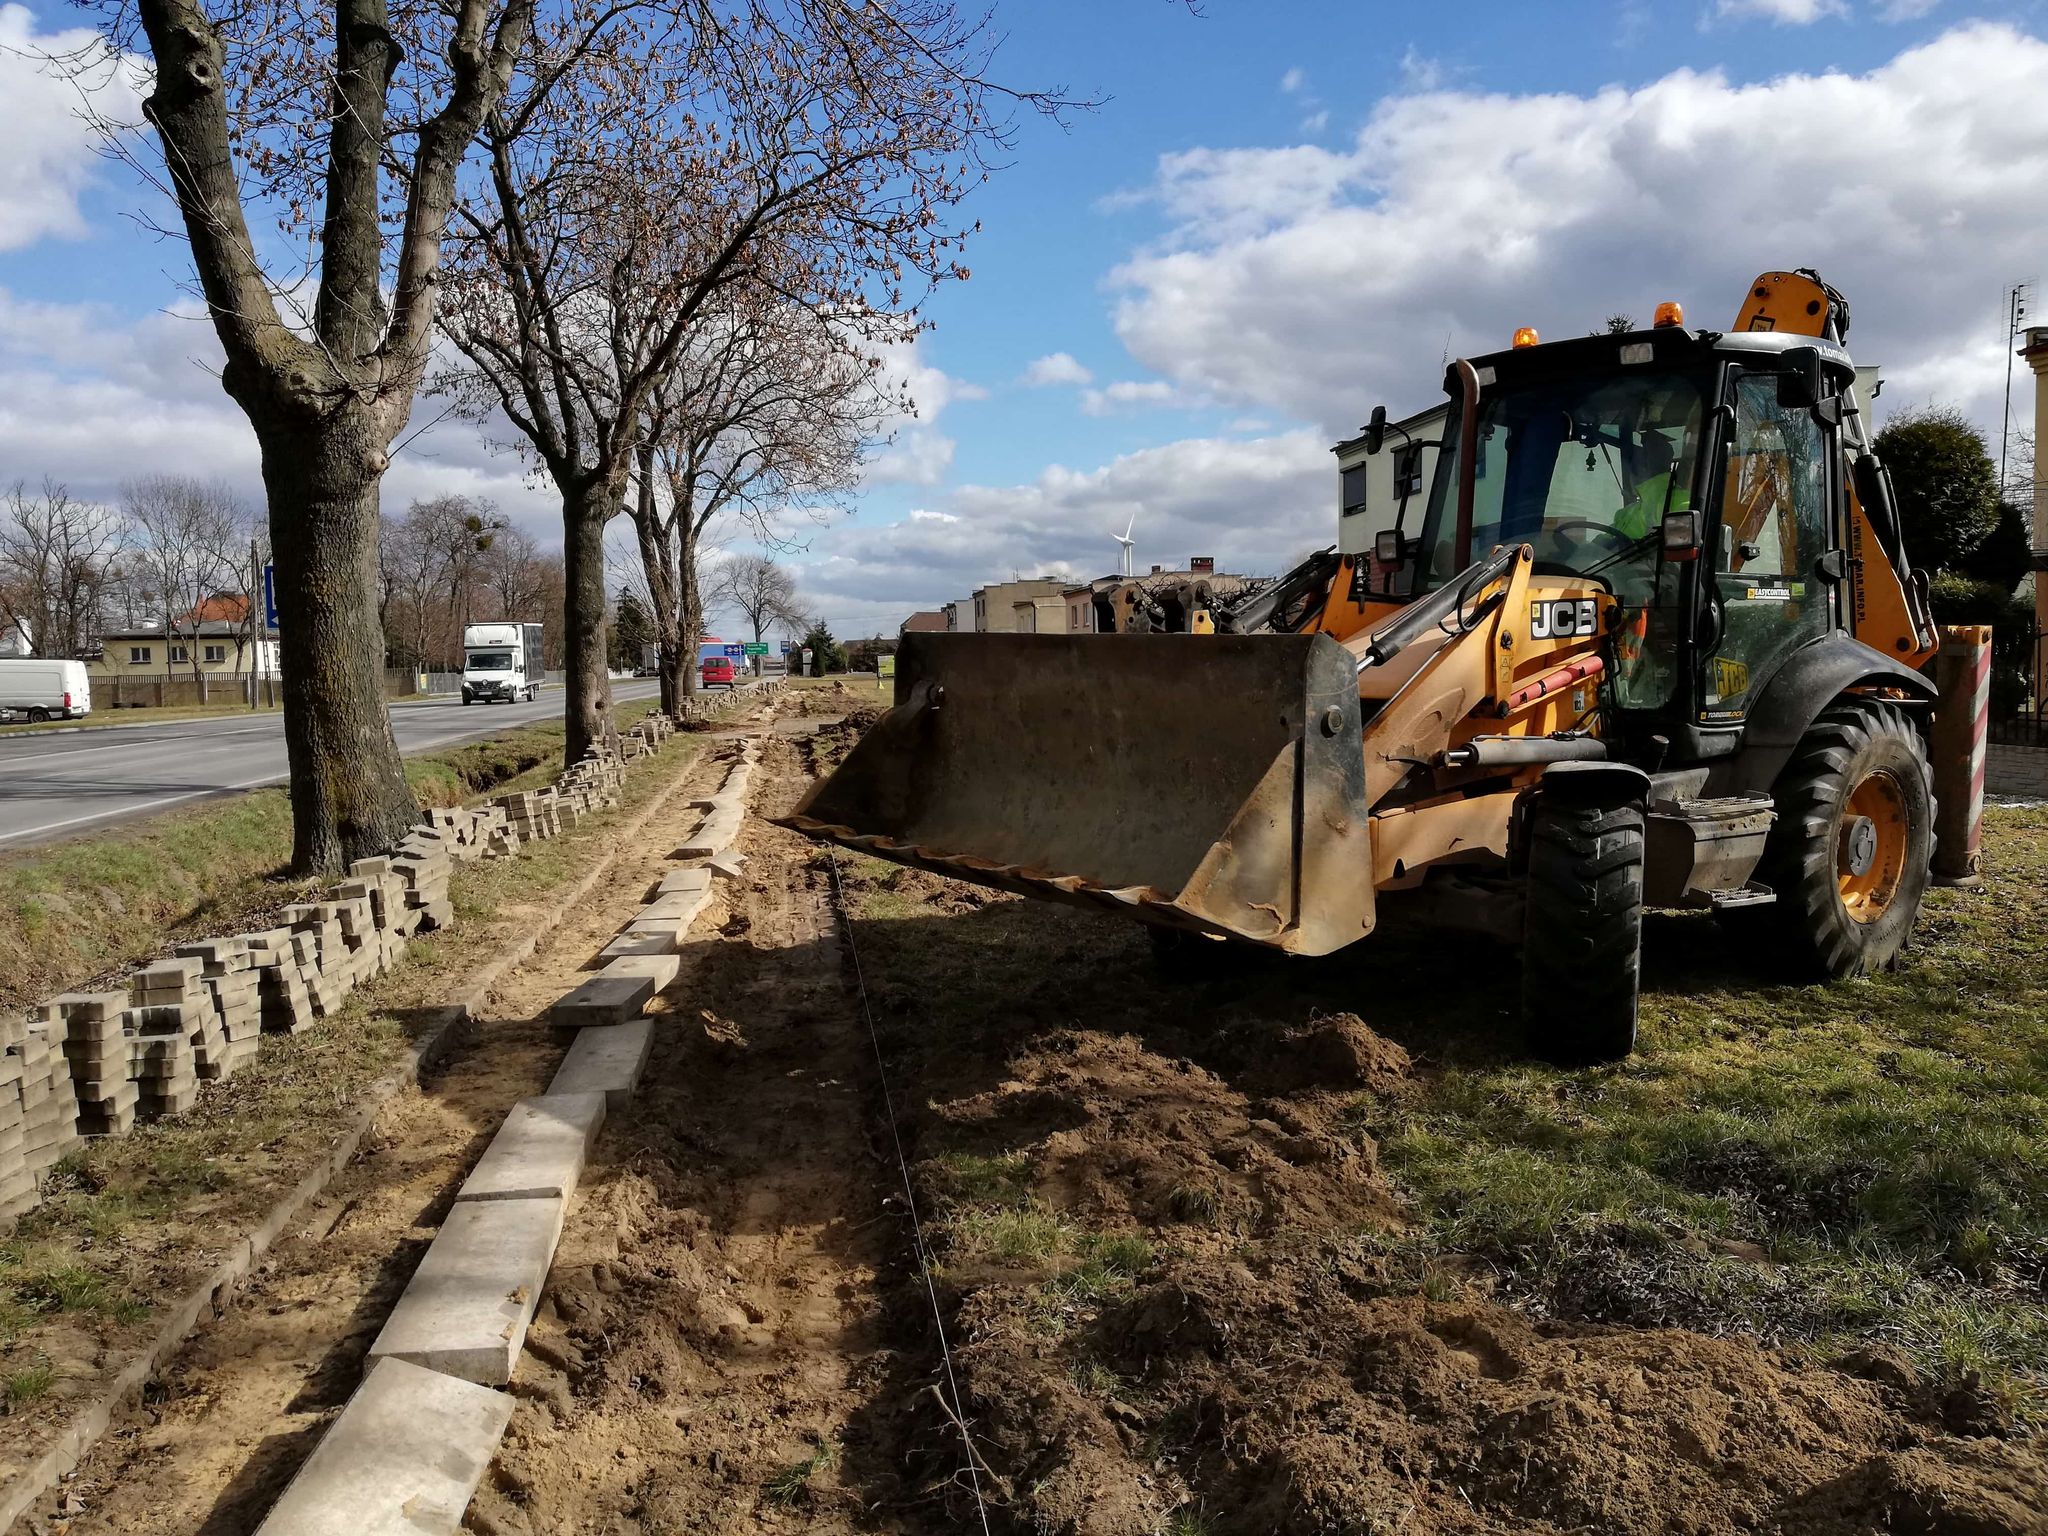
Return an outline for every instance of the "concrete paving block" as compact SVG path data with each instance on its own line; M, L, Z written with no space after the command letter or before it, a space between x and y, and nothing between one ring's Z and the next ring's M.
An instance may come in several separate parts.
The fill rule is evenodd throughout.
M736 852L727 852L708 859L706 866L715 876L736 882L741 879L747 856Z
M677 952L663 955L617 957L612 960L599 971L598 976L637 977L648 977L652 979L657 992L664 991L673 984L680 970L681 958Z
M607 976L601 974L586 981L554 1004L551 1010L551 1021L560 1028L617 1024L637 1014L653 996L656 989L651 979L643 977Z
M600 959L608 961L621 958L669 955L677 953L680 941L673 931L655 932L629 932L617 936L600 951Z
M685 922L693 920L709 899L708 878L707 887L700 891L665 894L646 904L638 913L636 920L672 918Z
M677 856L684 858L716 856L728 849L737 838L743 825L743 816L735 811L724 810L712 812L677 850Z
M563 1219L565 1200L554 1198L457 1201L369 1352L373 1359L396 1358L487 1386L507 1384L550 1266Z
M657 895L688 894L710 890L711 882L709 873L701 865L672 870L665 874L656 888Z
M610 1027L584 1029L576 1037L548 1089L548 1095L603 1092L609 1109L617 1110L627 1102L639 1080L651 1052L653 1021L641 1019Z
M566 1200L575 1190L585 1158L605 1115L605 1100L601 1092L532 1097L515 1104L458 1194L457 1200L491 1200L557 1197Z
M394 1358L374 1362L348 1404L291 1481L258 1530L258 1536L432 1536L456 1531L513 1413L509 1395Z

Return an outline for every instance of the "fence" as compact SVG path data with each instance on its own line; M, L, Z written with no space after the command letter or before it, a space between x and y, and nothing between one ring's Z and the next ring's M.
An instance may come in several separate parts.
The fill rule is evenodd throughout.
M1995 744L2048 748L2048 633L2037 626L2003 641L1995 636L1988 739Z
M199 680L189 677L95 677L91 679L92 703L94 710L207 706L225 708L248 705L249 681L247 674L216 673ZM257 678L257 701L261 707L274 707L281 701L280 682L275 676Z

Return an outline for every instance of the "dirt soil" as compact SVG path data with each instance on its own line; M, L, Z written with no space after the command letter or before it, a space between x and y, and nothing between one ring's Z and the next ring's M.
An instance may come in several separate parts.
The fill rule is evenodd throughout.
M607 1124L569 1220L516 1380L516 1417L466 1523L485 1535L974 1531L978 1483L992 1531L1047 1536L1362 1536L1372 1533L1749 1532L2019 1536L2048 1532L2048 1467L2039 1444L1984 1434L1968 1403L1930 1393L1901 1361L1872 1349L1833 1365L1735 1338L1534 1318L1417 1259L1360 1106L1399 1107L1425 1069L1358 1019L1273 1000L1210 1010L1136 986L1130 935L1108 922L825 851L754 817L716 939L701 925L640 1095ZM77 1531L244 1531L354 1382L364 1348L494 1119L552 1060L530 1017L618 917L610 905L552 947L492 1038L419 1099L230 1320L172 1375L148 1425L127 1429L89 1469ZM784 811L858 733L832 719L867 699L797 692L765 739L754 810ZM978 1464L971 1478L953 1420L860 998L872 1000Z
M544 1090L566 1044L546 1022L546 1011L641 903L669 863L669 852L696 824L688 790L714 787L734 752L729 748L705 752L605 882L491 997L464 1043L438 1074L390 1102L358 1160L331 1184L323 1200L275 1248L228 1313L200 1335L155 1383L143 1407L109 1433L61 1492L45 1499L37 1514L51 1533L196 1533L230 1536L252 1531L360 1379L367 1349L433 1237L461 1181L514 1101ZM700 919L700 933L723 919L716 908Z

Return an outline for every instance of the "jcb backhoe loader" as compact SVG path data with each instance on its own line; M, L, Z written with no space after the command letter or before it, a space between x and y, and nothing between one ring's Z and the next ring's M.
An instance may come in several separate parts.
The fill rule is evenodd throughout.
M1535 1049L1566 1062L1614 1058L1633 1047L1642 907L1713 908L1786 946L1815 977L1855 975L1888 963L1905 942L1929 876L1933 805L1925 735L1934 695L1920 672L1937 639L1856 394L1842 297L1806 271L1760 276L1728 332L1688 329L1676 305L1661 305L1653 329L1543 343L1524 330L1506 352L1454 362L1445 375L1453 409L1417 528L1404 516L1369 556L1324 556L1218 619L1214 636L907 635L897 665L894 706L786 821L820 839L989 886L1117 910L1156 926L1164 946L1209 953L1212 938L1319 956L1365 937L1401 902L1427 920L1509 932L1523 943L1525 1020Z

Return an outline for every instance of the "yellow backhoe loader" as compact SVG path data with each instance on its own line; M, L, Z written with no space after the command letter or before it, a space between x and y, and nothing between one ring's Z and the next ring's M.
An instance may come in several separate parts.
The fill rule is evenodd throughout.
M1563 1062L1614 1059L1635 1042L1642 907L1710 908L1784 946L1816 978L1855 975L1890 962L1907 938L1928 879L1934 809L1925 739L1934 692L1920 671L1937 638L1855 387L1845 302L1814 273L1760 276L1729 331L1688 329L1676 304L1661 305L1653 329L1548 342L1519 331L1510 350L1455 362L1445 375L1452 406L1427 501L1363 555L1324 554L1215 618L1215 635L907 635L897 663L894 706L786 821L811 836L984 885L1107 908L1150 923L1168 953L1212 954L1216 939L1320 956L1367 936L1390 913L1510 934L1524 949L1524 1012L1533 1048ZM1386 430L1379 410L1366 440L1378 452Z

